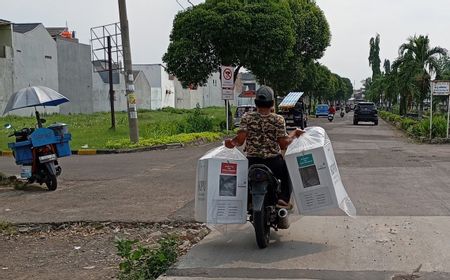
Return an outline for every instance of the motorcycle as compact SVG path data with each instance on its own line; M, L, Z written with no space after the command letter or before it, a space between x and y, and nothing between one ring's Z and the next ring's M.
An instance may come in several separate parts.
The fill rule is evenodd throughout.
M35 107L35 112L37 124L37 128L24 128L18 131L14 131L9 137L15 136L15 142L7 145L12 150L17 165L22 165L21 177L25 179L30 183L36 182L40 184L45 183L50 191L56 190L57 186L57 177L61 174L62 170L58 163L57 158L71 155L69 143L71 139L71 134L67 133L67 129L65 124L54 124L45 129L43 125L46 121L40 117L37 106L57 106L64 103L69 102L69 99L52 89L42 86L29 86L18 91L12 94L4 110L4 114L14 110L31 107ZM8 124L4 128L10 129L12 125Z
M331 123L332 122L334 118L334 114L329 113L328 115L328 119Z
M15 142L7 144L13 152L15 158L16 164L22 166L21 178L26 180L30 184L36 182L41 185L45 183L49 191L53 191L57 189L57 177L62 173L62 169L59 165L57 158L71 155L71 151L69 145L71 138L70 134L64 132L64 125L60 124L56 124L46 128L40 127L36 129L32 128L24 128L14 132L8 136L15 137ZM41 124L45 122L45 119L40 119ZM12 128L9 124L5 128Z
M343 118L345 114L343 110L341 110L340 115L341 118Z
M248 174L249 192L250 192L248 209L250 216L250 221L254 227L257 244L260 249L266 248L268 246L270 238L270 231L272 227L276 231L289 228L288 209L281 207L277 205L279 195L281 191L281 181L277 179L266 165L260 164L250 166Z

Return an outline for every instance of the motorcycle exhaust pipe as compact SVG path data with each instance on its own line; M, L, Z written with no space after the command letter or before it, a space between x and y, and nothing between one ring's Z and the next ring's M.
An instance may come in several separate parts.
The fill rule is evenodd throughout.
M280 209L279 209L277 214L278 214L279 221L278 222L278 228L281 229L288 229L290 225L290 223L288 217L288 213L287 209L282 208Z

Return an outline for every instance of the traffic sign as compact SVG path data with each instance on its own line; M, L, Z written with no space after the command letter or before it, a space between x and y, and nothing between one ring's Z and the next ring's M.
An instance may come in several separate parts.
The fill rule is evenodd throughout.
M446 81L433 81L431 86L432 94L436 96L446 96L450 94L450 82Z
M228 66L221 66L221 72L222 88L229 88L234 89L234 67Z
M222 88L222 100L234 100L234 89L230 88Z

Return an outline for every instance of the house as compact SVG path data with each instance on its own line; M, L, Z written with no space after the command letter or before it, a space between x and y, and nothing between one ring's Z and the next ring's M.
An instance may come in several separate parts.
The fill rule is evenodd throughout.
M0 112L4 112L3 111L11 95L22 88L32 85L39 85L48 87L57 90L59 89L57 44L42 24L38 23L24 24L18 24L0 19ZM34 109L22 109L15 112L22 115L30 115ZM46 112L59 112L59 108L46 108Z

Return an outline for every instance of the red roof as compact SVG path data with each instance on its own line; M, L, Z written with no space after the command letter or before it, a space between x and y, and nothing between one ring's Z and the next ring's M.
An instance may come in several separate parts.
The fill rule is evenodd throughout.
M256 96L256 91L254 90L246 90L248 91L244 91L238 96L241 98L255 98Z

